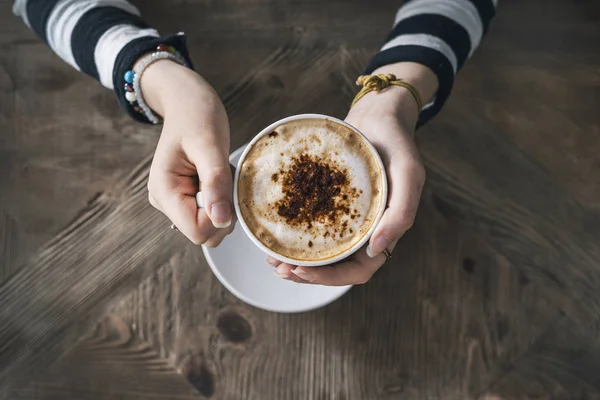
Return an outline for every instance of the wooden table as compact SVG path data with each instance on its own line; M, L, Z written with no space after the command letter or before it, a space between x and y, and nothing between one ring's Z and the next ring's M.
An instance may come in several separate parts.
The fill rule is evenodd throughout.
M452 98L441 115L418 133L419 146L428 169L428 180L416 224L395 249L394 262L327 308L299 315L278 315L248 307L224 289L212 275L199 249L168 228L168 221L146 203L146 183L149 161L160 130L132 123L118 108L112 94L62 63L10 13L10 1L0 1L0 381L0 399L178 399L205 398L229 400L570 399L600 399L600 294L600 23L600 4L596 1L503 0L486 42L458 77ZM385 36L399 2L282 0L164 1L136 1L148 21L164 33L186 30L197 69L213 83L226 103L232 126L232 147L238 147L273 120L295 113L318 112L343 117L356 88L352 83Z

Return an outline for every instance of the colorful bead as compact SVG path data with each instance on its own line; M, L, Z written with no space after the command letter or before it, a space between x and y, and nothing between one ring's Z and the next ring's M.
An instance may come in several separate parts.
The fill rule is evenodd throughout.
M128 83L133 83L135 74L134 73L133 71L127 71L124 75L124 80Z
M124 75L124 96L129 103L129 107L135 112L144 115L149 122L156 124L161 120L154 114L152 110L145 102L141 91L139 79L141 75L146 68L154 62L159 60L166 59L176 62L182 65L187 65L186 61L177 51L174 47L162 44L156 47L157 51L146 54L136 65L136 70L127 71Z
M137 98L134 92L126 92L125 95L126 99L130 102L134 102L138 99Z

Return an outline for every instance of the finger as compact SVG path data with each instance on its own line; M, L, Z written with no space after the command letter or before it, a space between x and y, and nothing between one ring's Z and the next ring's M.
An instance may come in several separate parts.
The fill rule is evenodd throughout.
M267 262L271 265L275 267L277 267L282 262L270 256L267 257Z
M282 278L282 279L291 281L295 283L304 284L309 284L311 283L304 280L303 280L296 276L292 274L292 276Z
M190 182L191 178L167 173L162 174L151 170L151 174L149 182L149 199L155 207L166 215L178 229L182 233L195 244L202 244L216 233L216 229L204 211L197 208L195 197L190 194L189 186L194 184Z
M294 274L293 271L299 267L284 263L279 264L275 270L275 274L283 279L292 281L298 283L309 284L312 283Z
M389 190L390 190L388 207L385 211L370 240L366 252L368 256L372 258L377 256L393 242L397 240L408 230L412 227L416 216L420 198L425 180L425 169L419 161L408 161L399 166L392 167L389 172Z
M182 233L193 243L197 245L202 245L218 231L214 226L204 210L196 208L193 197L180 194L165 195L161 202L161 206L164 210L165 215L167 215L178 229Z
M330 286L343 286L353 284L362 284L368 281L379 266L385 261L385 256L382 260L369 259L370 265L365 265L355 258L351 258L346 261L331 266L317 267L298 267L292 270L293 274L305 281L314 284L318 284Z
M148 200L151 205L159 211L163 213L164 215L164 212L160 206L160 205L158 202L150 192L148 194Z
M197 208L195 195L198 190L197 180L193 169L182 167L182 160L186 159L179 150L179 143L174 142L170 135L161 135L150 170L150 174L148 183L149 199L153 205L167 216L178 229L182 233L195 244L202 244L214 234L215 229L205 212Z
M204 244L206 247L213 248L219 246L226 236L230 234L233 230L235 226L235 222L234 222L227 228L217 229L214 235L209 238Z
M292 277L293 275L292 270L297 267L286 263L279 262L279 264L277 265L274 273L278 276L281 277Z
M225 228L230 226L234 217L232 201L233 183L228 153L229 149L228 135L208 130L194 136L192 140L183 144L185 153L195 166L199 176L205 209L214 226L218 228Z
M328 266L320 267L297 267L291 270L293 274L302 279L313 284L317 284L329 286L341 286L363 284L369 281L375 272L386 262L387 258L382 253L372 258L368 256L365 247L343 262ZM390 252L396 246L397 240L389 244Z

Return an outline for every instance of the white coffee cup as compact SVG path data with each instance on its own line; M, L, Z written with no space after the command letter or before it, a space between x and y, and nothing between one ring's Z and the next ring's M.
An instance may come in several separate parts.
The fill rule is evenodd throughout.
M359 130L347 123L334 117L318 114L301 114L288 117L280 120L266 127L250 141L239 159L238 164L235 168L233 201L236 214L239 222L245 233L253 243L265 253L270 256L283 262L293 265L312 267L327 265L338 262L348 257L360 249L369 240L381 218L384 213L388 190L387 179L385 168L381 159L375 148L369 141ZM356 243L351 247L342 253L330 258L316 261L309 261L292 259L279 254L266 246L255 236L246 223L241 212L238 195L238 185L240 173L240 168L249 152L255 143L264 136L272 132L279 126L288 122L303 119L325 119L342 125L350 129L360 136L371 150L380 170L382 177L382 188L381 202L378 213L372 225L365 235ZM201 192L197 194L198 206L203 208Z

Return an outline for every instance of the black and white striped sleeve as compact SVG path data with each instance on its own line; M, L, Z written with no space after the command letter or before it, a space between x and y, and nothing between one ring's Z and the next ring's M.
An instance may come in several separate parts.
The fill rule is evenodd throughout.
M137 8L125 0L13 0L13 12L22 19L61 58L76 69L81 71L100 81L104 86L115 91L121 104L132 117L141 122L148 122L141 114L134 112L125 98L123 77L126 71L130 70L137 59L144 54L154 50L160 43L176 48L191 66L183 34L165 37L161 37L158 32L150 27L143 21Z
M367 74L382 66L403 61L420 63L428 67L438 76L439 88L432 101L424 106L420 116L419 125L423 124L432 118L441 110L451 91L455 75L478 47L494 16L498 0L407 0L397 13L393 28L380 52L374 57L367 68Z

